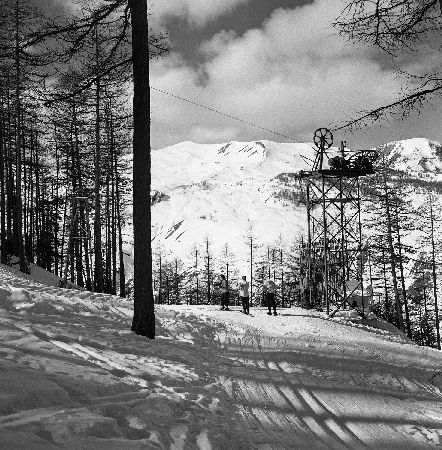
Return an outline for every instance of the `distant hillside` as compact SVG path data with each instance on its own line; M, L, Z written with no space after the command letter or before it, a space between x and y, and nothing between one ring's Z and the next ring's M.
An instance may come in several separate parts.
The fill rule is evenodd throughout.
M194 244L202 244L207 236L214 252L219 254L226 243L241 261L245 259L248 251L244 240L250 229L257 238L257 244L266 245L276 242L280 236L288 242L304 231L304 208L295 204L299 189L292 179L292 174L309 167L309 162L302 157L313 158L314 152L311 144L279 144L267 140L247 143L235 142L208 145L185 142L152 152L152 183L153 195L152 218L153 222L154 250L160 247L183 259L187 259Z
M203 245L205 238L209 238L213 253L220 254L226 242L240 269L247 267L248 249L245 238L251 232L262 249L282 239L287 246L300 236L306 234L306 208L300 203L301 193L294 175L301 170L310 170L315 153L314 145L309 143L278 143L270 141L250 142L232 142L220 144L198 144L191 142L184 142L152 152L152 200L153 244L154 253L160 249L173 257L189 260L192 248L196 245ZM442 150L440 144L426 139L412 139L385 144L377 148L392 170L404 172L412 183L420 183L422 192L435 187L442 178ZM132 250L129 244L126 250L130 254ZM131 223L126 230L129 235Z
M378 148L381 154L385 156L389 166L395 170L403 171L416 176L427 176L442 181L442 147L440 143L422 138L411 139L388 143Z

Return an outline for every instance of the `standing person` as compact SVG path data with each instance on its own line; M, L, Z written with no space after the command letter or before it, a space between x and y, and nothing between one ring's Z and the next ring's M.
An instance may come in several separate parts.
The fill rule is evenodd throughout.
M249 314L249 284L246 279L246 276L242 276L242 280L240 280L239 285L239 296L242 303L243 311L244 314Z
M277 314L276 309L276 299L275 301L276 286L273 280L268 279L264 284L263 287L263 291L265 292L268 309L269 310L267 314L272 316L272 307L273 309L273 313L276 317Z
M229 310L229 294L227 285L227 281L225 275L221 274L220 290L221 296L221 310Z

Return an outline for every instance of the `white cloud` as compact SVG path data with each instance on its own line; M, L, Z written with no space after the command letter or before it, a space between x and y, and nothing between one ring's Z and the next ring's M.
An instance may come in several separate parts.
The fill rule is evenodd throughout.
M191 68L173 55L153 66L151 84L196 102L301 140L310 140L315 129L347 118L357 111L382 105L395 99L401 87L401 82L390 69L382 65L374 58L373 49L347 44L335 32L329 23L340 13L341 0L317 0L313 4L293 9L277 9L260 29L253 29L240 36L225 30L200 46L207 60L199 69ZM183 140L192 139L207 142L234 139L244 140L263 139L285 140L279 137L176 99L154 95L153 125L159 134L154 134L154 146L160 146Z
M185 18L189 24L196 26L202 26L231 11L239 5L249 2L251 0L224 0L220 1L208 0L151 0L151 8L154 18L159 16L160 19L167 17L176 17Z

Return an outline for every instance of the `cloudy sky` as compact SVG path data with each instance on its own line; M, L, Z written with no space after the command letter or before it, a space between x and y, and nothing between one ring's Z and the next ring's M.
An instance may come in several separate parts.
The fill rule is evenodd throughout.
M173 48L167 57L151 64L151 87L155 88L236 117L300 141L311 141L316 128L330 126L353 116L358 111L379 106L394 100L401 90L404 81L397 76L388 60L375 49L356 44L347 44L330 25L343 8L344 0L153 0L151 23L168 31ZM235 140L243 141L265 139L287 143L289 139L215 113L152 89L152 123L153 129L152 148L158 148L185 140L208 143ZM405 121L394 121L365 128L362 132L335 132L335 141L346 140L350 147L368 148L387 141L420 136L442 141L442 104L436 102L433 107L427 107L418 115L413 115ZM418 73L432 61L431 65L440 64L440 55L427 48L424 55L414 55L404 67Z
M404 79L397 76L392 62L377 49L346 42L336 32L331 25L349 0L148 0L151 14L150 23L153 29L167 31L172 47L171 52L161 60L151 62L152 148L156 149L187 140L203 143L220 143L232 140L244 141L266 139L282 142L311 142L314 131L319 127L332 127L355 116L358 111L379 107L396 99L404 85ZM335 143L345 139L351 148L369 148L392 140L421 137L442 141L442 99L401 121L390 120L379 125L369 126L358 132L340 131L335 133ZM433 46L425 45L418 52L395 61L410 73L419 74L440 69L441 61L440 42ZM54 14L61 13L70 2L62 0L36 0ZM218 110L226 115L217 114L209 109ZM241 122L227 116L237 117Z

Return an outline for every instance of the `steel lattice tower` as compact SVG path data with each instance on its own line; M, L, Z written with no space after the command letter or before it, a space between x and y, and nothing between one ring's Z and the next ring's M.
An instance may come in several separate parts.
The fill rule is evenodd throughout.
M341 155L331 157L327 153L333 142L333 136L329 130L322 128L315 132L314 141L317 147L316 157L311 171L303 171L299 174L306 201L308 229L307 241L301 250L301 258L304 266L301 271L306 279L305 303L310 307L325 309L332 317L338 310L350 308L356 309L361 316L365 316L366 303L364 297L363 275L365 259L362 241L361 214L361 205L359 177L374 173L372 164L377 157L377 153L373 151L359 151L346 158L344 142L341 146Z

